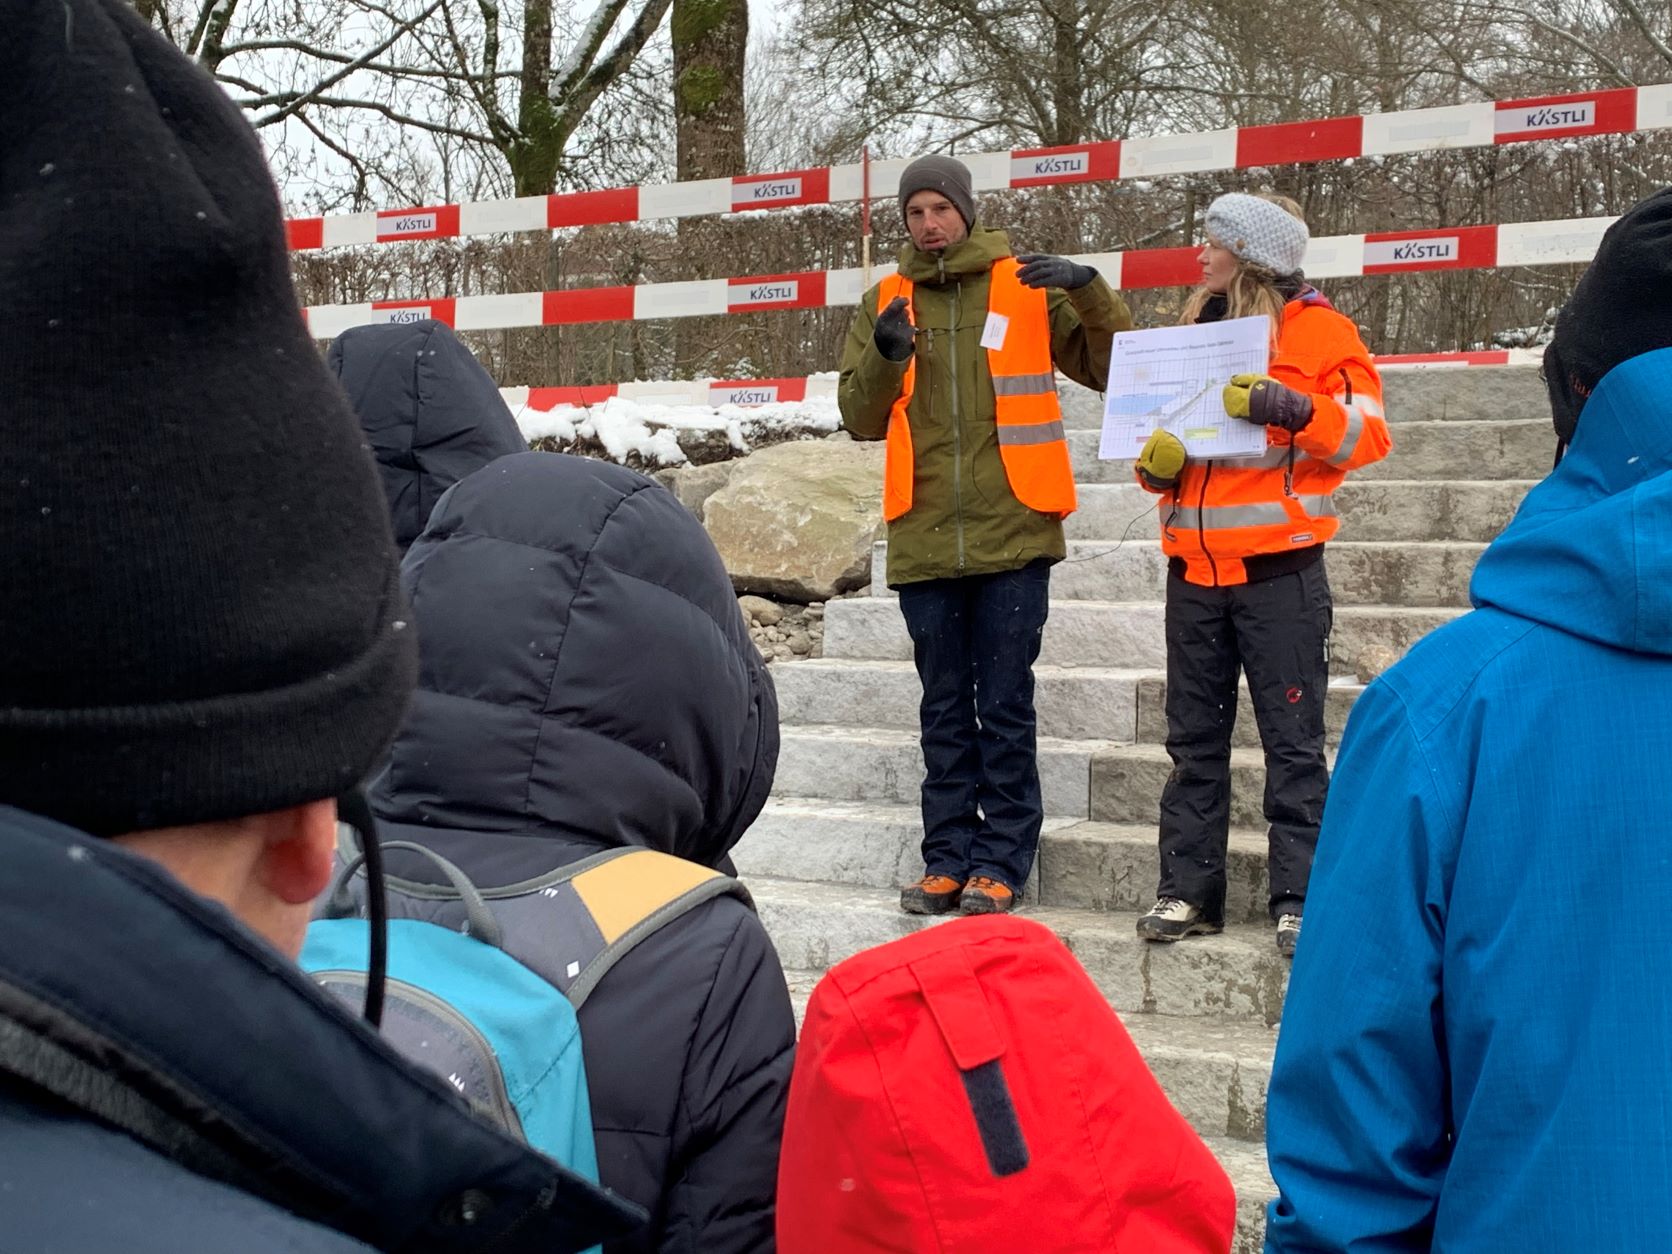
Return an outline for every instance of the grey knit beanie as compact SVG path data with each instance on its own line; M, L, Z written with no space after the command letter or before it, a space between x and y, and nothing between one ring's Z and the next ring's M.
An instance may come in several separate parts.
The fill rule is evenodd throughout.
M1210 204L1205 217L1205 229L1210 239L1246 262L1263 267L1281 277L1301 271L1309 236L1307 225L1281 206L1256 196L1239 193L1221 195Z
M974 225L975 207L970 171L962 163L951 157L934 155L917 159L907 166L900 176L898 198L901 215L905 217L907 202L917 192L928 190L939 192L956 207L968 228Z

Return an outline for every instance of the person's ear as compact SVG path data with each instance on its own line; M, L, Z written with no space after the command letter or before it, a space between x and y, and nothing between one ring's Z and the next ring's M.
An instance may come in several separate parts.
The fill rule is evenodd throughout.
M284 904L300 905L312 902L329 884L333 870L337 817L335 799L322 799L268 815L258 874L263 886Z

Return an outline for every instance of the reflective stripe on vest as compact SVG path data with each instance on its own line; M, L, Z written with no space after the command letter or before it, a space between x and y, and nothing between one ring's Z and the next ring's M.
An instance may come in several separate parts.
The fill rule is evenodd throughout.
M1056 392L1046 291L1024 287L1015 277L1020 264L1012 257L994 263L989 280L988 313L1006 319L1003 344L987 350L995 401L996 435L1008 483L1019 501L1035 511L1060 518L1074 512L1076 499L1070 455ZM891 408L887 437L884 494L884 518L891 521L911 509L914 465L908 418L909 404L915 384L915 353L902 380L902 392ZM879 284L878 313L898 296L912 297L913 283L896 274Z
M1241 528L1275 525L1290 526L1307 521L1294 516L1283 502L1262 503L1201 508L1182 506L1166 514L1166 526L1170 529L1221 531ZM1330 495L1301 495L1294 499L1310 519L1335 517L1338 512Z

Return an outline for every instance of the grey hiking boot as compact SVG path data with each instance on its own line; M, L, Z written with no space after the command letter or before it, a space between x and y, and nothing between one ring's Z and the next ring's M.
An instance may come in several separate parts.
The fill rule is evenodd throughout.
M1279 916L1276 926L1276 946L1280 954L1286 958L1293 958L1301 931L1302 915L1297 913L1284 913Z
M1223 929L1222 924L1208 921L1200 908L1177 898L1163 897L1138 920L1136 928L1139 937L1148 941L1171 942L1193 935L1220 933Z

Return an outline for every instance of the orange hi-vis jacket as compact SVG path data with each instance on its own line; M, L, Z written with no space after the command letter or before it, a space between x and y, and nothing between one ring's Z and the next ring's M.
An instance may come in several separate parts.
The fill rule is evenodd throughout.
M1165 491L1160 506L1162 546L1166 555L1183 563L1185 580L1203 586L1236 585L1257 577L1261 556L1295 553L1333 539L1339 526L1332 494L1349 471L1385 458L1393 443L1384 415L1380 378L1353 323L1311 291L1287 303L1269 375L1284 385L1312 396L1314 417L1298 434L1268 426L1268 449L1259 456L1187 461L1176 487Z
M988 330L1000 340L999 346L986 348L994 391L997 440L1008 483L1019 502L1041 513L1063 519L1075 510L1077 501L1070 456L1057 396L1046 290L1027 288L1015 278L1020 266L1014 256L995 261L989 277ZM907 367L899 395L891 408L886 439L883 511L885 520L892 521L910 511L913 496L914 458L907 412L916 380L915 356ZM879 312L897 297L911 298L913 282L896 274L879 284Z

